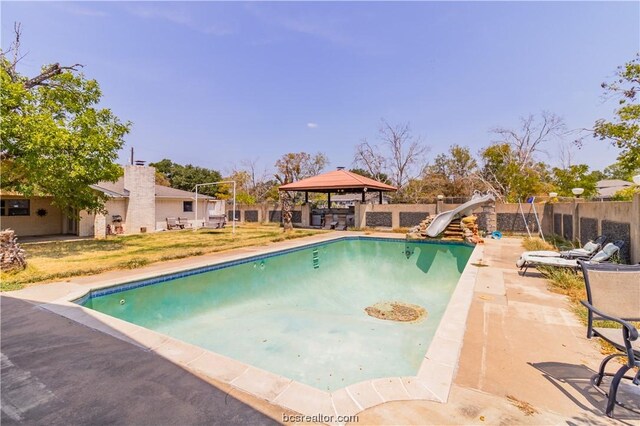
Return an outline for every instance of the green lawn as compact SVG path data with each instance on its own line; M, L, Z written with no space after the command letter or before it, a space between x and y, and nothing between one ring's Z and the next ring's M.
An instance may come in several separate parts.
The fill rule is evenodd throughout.
M324 232L316 230L297 229L285 234L278 225L258 225L244 224L236 228L236 234L232 235L231 228L172 231L125 236L111 236L104 240L87 240L21 244L27 254L28 267L24 270L12 273L3 273L0 282L0 290L7 291L23 288L26 284L39 283L76 276L96 274L106 271L120 269L135 269L152 263L195 256L250 246L263 246L269 243L307 236Z

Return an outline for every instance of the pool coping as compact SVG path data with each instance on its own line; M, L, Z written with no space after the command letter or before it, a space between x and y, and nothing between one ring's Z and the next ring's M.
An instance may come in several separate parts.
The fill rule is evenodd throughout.
M84 289L72 292L52 302L41 304L42 308L155 353L197 374L217 380L276 405L310 416L324 415L336 419L340 416L351 416L371 407L391 401L428 400L446 403L456 373L478 270L476 263L483 259L484 245L476 245L460 277L416 376L390 377L365 380L331 392L327 392L279 375L125 321L82 306L74 302L97 290L141 281L191 270L195 270L261 256L283 252L351 237L394 239L399 239L397 235L381 234L362 235L354 233L336 235L332 233L310 242L305 238L271 246L252 254L236 253L207 261L203 266L177 267L161 273L137 273L127 280L120 279L99 281Z

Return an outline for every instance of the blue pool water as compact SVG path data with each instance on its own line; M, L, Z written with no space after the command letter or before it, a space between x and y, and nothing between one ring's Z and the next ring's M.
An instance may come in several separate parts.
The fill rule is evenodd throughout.
M468 245L419 242L355 237L333 241L219 266L209 271L190 271L190 275L159 282L151 281L135 284L137 288L120 287L95 291L81 301L85 306L321 389L331 391L363 380L383 377L416 375L452 293L473 249ZM364 308L383 301L398 301L422 306L428 313L427 318L413 324L381 320L368 316Z

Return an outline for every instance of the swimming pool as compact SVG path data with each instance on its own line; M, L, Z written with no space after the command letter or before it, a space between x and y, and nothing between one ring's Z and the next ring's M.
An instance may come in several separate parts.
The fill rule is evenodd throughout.
M370 379L389 377L416 376L451 296L473 250L472 246L451 243L409 242L404 240L361 237L347 237L161 277L93 291L79 301L84 306L144 327L328 392ZM415 322L396 322L372 318L364 309L383 301L398 301L420 306L428 312L426 318Z

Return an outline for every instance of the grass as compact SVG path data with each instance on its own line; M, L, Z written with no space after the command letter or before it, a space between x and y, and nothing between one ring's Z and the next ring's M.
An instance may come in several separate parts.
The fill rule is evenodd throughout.
M526 251L552 250L556 250L555 246L537 237L525 237L522 244Z
M26 243L21 245L26 251L28 264L26 270L3 273L0 282L0 290L5 291L18 290L26 285L63 279L76 276L90 275L112 270L134 269L158 262L184 258L251 246L262 246L270 243L322 233L324 231L295 229L285 234L278 225L244 224L237 228L234 236L230 228L218 229L185 230L125 236L112 236L103 240L87 240L39 243Z

